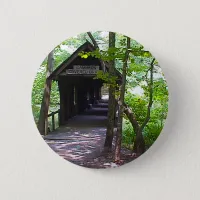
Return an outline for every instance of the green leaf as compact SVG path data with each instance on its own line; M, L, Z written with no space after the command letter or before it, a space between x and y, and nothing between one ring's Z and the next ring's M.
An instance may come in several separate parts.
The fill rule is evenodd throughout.
M81 55L81 58L85 58L84 59L88 58L88 55L86 53L85 55Z

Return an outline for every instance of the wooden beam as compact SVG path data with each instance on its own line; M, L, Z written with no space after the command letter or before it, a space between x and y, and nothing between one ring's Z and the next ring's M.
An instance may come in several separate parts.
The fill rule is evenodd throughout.
M54 132L55 128L55 119L54 115L55 117L54 113L52 116L52 129Z
M51 74L53 71L54 60L53 57L53 52L54 51L50 52L48 56L47 71L46 76L46 80L44 88L44 92L41 106L40 111L40 113L38 125L38 129L41 134L44 135L48 134L48 113L50 100L50 96L52 81L53 80L47 78L51 75Z

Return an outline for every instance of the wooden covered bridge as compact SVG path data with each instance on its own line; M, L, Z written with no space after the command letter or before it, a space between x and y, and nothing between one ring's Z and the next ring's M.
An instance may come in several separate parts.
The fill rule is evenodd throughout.
M59 118L59 126L65 125L72 117L86 113L92 115L103 115L107 117L108 105L108 100L102 100L102 96L101 91L103 85L103 81L99 79L94 79L98 70L102 70L104 72L108 70L104 62L99 59L90 56L86 59L81 57L79 53L83 52L87 52L94 51L95 47L88 41L81 46L67 59L58 67L53 71L49 67L49 75L46 80L44 95L41 107L40 117L38 125L38 129L42 135L47 135L49 131L48 118L51 117L52 119L52 124L51 131L55 130L55 126L54 115L58 113ZM60 98L60 108L58 111L48 114L49 107L51 86L52 81L57 81L59 90Z

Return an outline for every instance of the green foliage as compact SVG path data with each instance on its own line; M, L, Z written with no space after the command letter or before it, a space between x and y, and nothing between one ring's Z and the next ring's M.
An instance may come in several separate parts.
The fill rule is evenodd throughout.
M125 97L125 101L131 109L132 109L136 116L137 120L141 126L141 124L142 124L146 116L148 100L145 98L138 95L137 96L132 94L129 92L128 91Z
M45 81L46 79L46 69L43 67L41 67L37 74L33 84L32 93L32 109L35 121L37 122L39 118L40 108L43 97ZM54 107L58 107L59 101L59 94L58 87L56 82L52 82L51 96L50 101L50 112Z
M135 135L133 128L130 122L126 119L124 119L123 122L123 128L122 126L123 130L122 139L122 144L124 147L132 149L133 148L133 144Z
M145 128L144 133L144 138L146 146L148 149L151 146L158 137L159 136L161 131L162 131L163 127L161 124L157 123L150 122Z
M104 71L99 70L97 73L95 78L93 79L100 79L104 81L107 85L107 86L111 86L116 87L117 85L117 83L116 82L118 77L117 76L113 76L107 72L102 72Z
M38 70L33 84L32 95L32 109L35 121L37 123L39 118L40 108L43 96L45 82L46 78L47 58L48 57L46 57ZM54 53L54 69L55 69L64 61L70 56L72 52L69 52L73 50L74 50L83 44L86 40L86 34L81 34L76 37L72 38L71 38L63 42L56 47L55 46ZM50 99L50 108L49 112L59 109L59 93L58 89L57 82L52 82L51 94Z

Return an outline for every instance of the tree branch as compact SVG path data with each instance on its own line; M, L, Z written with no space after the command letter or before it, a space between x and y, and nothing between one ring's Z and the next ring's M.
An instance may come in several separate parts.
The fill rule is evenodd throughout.
M87 32L87 33L89 37L92 41L95 48L98 49L99 49L98 45L96 41L91 33L92 32Z
M140 127L137 120L135 115L131 109L127 106L128 105L124 103L124 112L128 118L132 125L134 129L134 132L137 133L137 132Z
M89 37L92 41L95 48L95 49L99 49L98 45L95 39L91 33L92 32L87 32L87 33ZM99 60L102 66L104 73L106 71L105 68L106 67L110 68L109 67L109 64L108 64L102 60L100 58Z
M124 105L124 112L131 123L134 129L134 131L136 134L138 129L139 131L140 126L138 122L134 113L130 107L128 107L128 106L124 101L123 107ZM118 102L117 98L116 100L116 104L119 105Z

